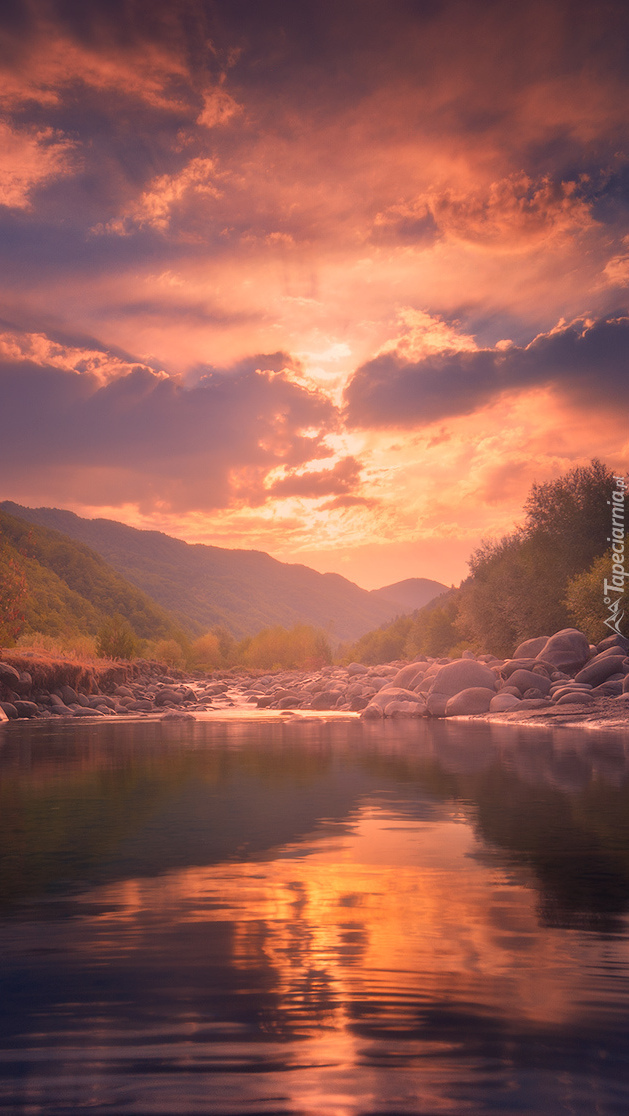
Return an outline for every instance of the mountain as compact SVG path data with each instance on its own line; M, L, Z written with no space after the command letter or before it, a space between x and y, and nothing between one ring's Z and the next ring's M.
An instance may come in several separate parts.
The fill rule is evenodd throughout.
M98 553L54 529L31 523L0 509L0 583L23 582L24 592L20 599L20 611L24 614L26 632L36 631L55 636L70 633L96 634L107 616L119 613L129 621L136 634L142 638L157 639L174 636L177 630L176 622L161 607L138 588L124 580Z
M189 633L195 635L220 625L239 638L254 634L264 628L278 625L290 627L297 623L307 623L326 630L334 641L351 640L391 619L401 610L399 602L379 598L336 573L321 574L305 566L280 562L262 551L233 550L200 544L190 544L156 531L139 530L107 519L88 520L61 509L45 508L31 509L7 501L0 504L0 509L35 524L51 528L89 546L122 576L170 612Z
M441 583L430 579L420 578L409 578L370 592L373 598L395 605L400 612L406 613L421 608L446 591L448 587Z

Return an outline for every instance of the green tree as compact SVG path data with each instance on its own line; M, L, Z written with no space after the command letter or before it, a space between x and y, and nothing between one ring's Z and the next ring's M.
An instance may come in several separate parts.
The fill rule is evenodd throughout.
M604 602L603 585L605 579L610 579L613 560L611 548L603 555L597 558L588 569L570 580L566 592L566 606L573 623L584 632L591 642L596 643L614 632L605 622L611 615ZM629 554L629 534L625 539L625 553ZM623 610L624 602L621 598L620 614ZM629 624L625 630L629 632Z
M96 641L96 649L98 655L105 658L130 660L138 653L138 640L129 622L121 614L117 613L106 619L98 631Z
M0 644L12 645L24 627L25 617L24 603L27 591L27 583L26 574L18 552L7 541L4 536L0 536Z

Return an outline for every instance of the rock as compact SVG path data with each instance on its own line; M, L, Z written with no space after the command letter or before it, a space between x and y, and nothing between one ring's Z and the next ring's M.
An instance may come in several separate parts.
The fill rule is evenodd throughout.
M564 670L572 674L581 669L590 658L590 645L585 635L577 629L569 628L562 630L550 637L535 658L552 664L557 669Z
M444 717L446 714L446 707L449 700L449 696L439 693L428 693L426 701L426 710L429 715L435 717Z
M349 703L349 709L353 712L360 712L366 708L369 704L369 699L366 697L354 696Z
M350 677L367 674L368 672L368 668L362 664L358 663L352 663L346 668L347 672Z
M14 704L10 702L0 701L0 707L6 715L9 720L17 719L19 715L17 710Z
M411 701L418 705L424 705L424 699L420 695L413 691L400 687L388 686L378 691L372 698L371 703L377 704L383 709L393 701Z
M523 696L518 688L509 684L504 684L500 686L499 693L503 695L515 696L519 700Z
M335 708L339 700L339 698L343 696L339 690L326 690L314 695L310 703L310 708L314 710L323 711L329 711Z
M1 704L0 705L0 723L4 722L8 722L9 718L7 714Z
M16 699L13 703L16 709L19 718L32 718L40 716L40 711L35 703L30 701Z
M555 701L557 705L578 704L584 705L593 703L596 701L596 697L589 691L578 692L572 691L571 692L565 693Z
M518 689L522 695L530 688L534 688L541 691L541 696L545 696L550 690L551 686L551 682L547 675L530 670L524 669L519 669L510 674L509 679L509 685Z
M383 712L381 707L370 702L360 714L361 719L368 720L379 720L383 718Z
M396 699L388 704L383 711L385 717L400 718L415 718L424 716L426 712L425 704L416 702L399 700Z
M423 677L426 670L425 664L411 663L400 669L397 673L391 680L391 685L406 688L411 688L411 683L420 676Z
M18 671L8 663L0 662L0 683L13 690L16 690L15 682L19 683L20 676Z
M549 638L548 636L539 636L527 640L520 644L514 652L512 658L516 659L521 658L535 658L546 644Z
M77 692L71 687L67 685L62 685L58 691L58 695L65 704L68 705L76 703L78 698Z
M629 654L629 639L619 634L612 634L597 644L596 649L598 653L617 648L624 653L625 656Z
M446 716L469 715L488 713L492 699L496 696L493 688L483 687L469 687L457 693L447 701L445 712Z
M106 715L100 710L76 704L71 711L74 718L75 717L81 717L86 716L101 717Z
M565 684L565 686L561 686L555 690L551 691L551 698L556 701L566 693L590 693L592 688L588 685Z
M489 707L489 712L503 712L511 710L521 705L521 699L511 693L501 691L492 698Z
M192 713L176 709L171 709L161 715L160 720L163 721L186 721L190 720L194 721L196 719Z
M612 675L620 671L625 657L622 653L618 655L609 654L605 651L588 662L585 667L576 674L575 678L575 682L585 682L593 685L597 685L605 681Z
M531 709L538 709L552 705L552 702L547 698L540 698L536 699L523 699L520 703L519 708L520 710Z
M133 712L153 712L154 708L153 703L147 699L140 699L127 703L127 710Z
M436 674L429 693L437 693L450 697L464 690L471 688L488 688L495 692L496 676L492 670L485 665L473 660L457 660L442 666Z
M515 659L505 660L500 668L500 672L505 678L509 678L515 671L524 669L545 674L548 676L553 672L553 668L552 664L546 664L535 658L531 658L523 659Z

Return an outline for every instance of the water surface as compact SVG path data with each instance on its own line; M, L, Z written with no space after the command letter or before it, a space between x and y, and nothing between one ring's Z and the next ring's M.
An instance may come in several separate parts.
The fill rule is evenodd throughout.
M629 1107L629 775L623 735L440 722L363 723L324 720L10 724L0 735L0 1107L12 1112L53 1114L89 1110L120 1113L294 1114L298 1116L518 1113L625 1114Z

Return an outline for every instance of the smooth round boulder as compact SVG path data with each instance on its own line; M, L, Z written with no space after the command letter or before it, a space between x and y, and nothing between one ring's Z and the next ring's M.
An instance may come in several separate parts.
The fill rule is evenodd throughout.
M16 692L16 681L19 685L19 680L20 676L18 671L8 663L0 662L0 683L5 685L10 689Z
M590 644L584 633L574 628L565 628L550 637L537 655L537 659L551 664L557 669L564 670L572 674L581 669L588 661L590 657Z
M429 715L435 717L444 717L446 714L446 707L449 700L449 696L439 693L431 693L427 695L426 704L426 710Z
M612 675L620 671L625 657L622 653L618 655L610 655L605 651L588 662L585 667L576 674L575 678L575 682L585 682L595 686L605 681Z
M371 698L371 702L377 704L383 709L393 701L410 701L423 706L424 700L422 696L415 692L402 687L390 686L388 685L380 690Z
M487 688L495 692L497 677L495 673L486 665L473 660L461 659L442 665L435 675L431 686L430 693L436 693L451 697L458 693L471 688Z
M543 697L550 691L551 686L551 682L547 675L529 670L523 669L519 669L510 674L509 679L509 685L518 689L522 696L529 688L534 688L540 690Z
M383 718L383 711L380 706L370 702L360 714L360 718L366 720L379 720Z
M10 720L8 716L0 704L0 723L3 722Z
M510 711L518 707L521 703L521 699L511 693L506 693L501 691L492 698L489 708L489 712L505 712Z
M577 692L573 691L564 694L556 700L556 705L568 705L572 704L591 705L596 701L596 697L589 691L585 691Z
M410 688L412 683L420 676L423 677L426 671L426 665L423 663L411 663L401 669L396 673L391 680L391 685L406 688Z
M40 711L35 703L27 700L20 700L16 699L13 703L18 713L18 718L31 718L40 716Z
M512 658L516 659L520 658L535 658L546 644L549 638L548 636L541 636L528 639L521 643L513 653Z
M362 664L358 663L350 663L346 669L349 676L352 677L367 674L368 668Z
M453 716L482 714L489 711L491 702L496 695L494 690L487 687L469 687L457 693L447 701L445 713L447 717Z

